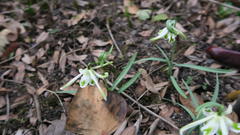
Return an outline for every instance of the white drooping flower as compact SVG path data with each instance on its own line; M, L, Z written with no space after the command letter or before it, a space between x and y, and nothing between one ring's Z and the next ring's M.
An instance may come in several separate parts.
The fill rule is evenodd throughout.
M185 126L180 129L180 135L184 135L183 133L188 130L196 126L202 125L202 127L200 129L202 135L228 135L229 131L229 130L236 133L240 133L240 123L236 123L234 122L229 118L226 115L230 114L232 111L232 107L230 104L228 108L226 111L222 112L216 112L209 108L204 110L203 113L205 117L204 118L191 123Z
M80 87L83 88L89 85L95 85L97 86L99 91L103 97L105 101L106 99L107 101L107 97L106 95L99 84L98 81L99 78L102 79L106 78L108 75L107 71L106 73L105 71L104 75L101 75L92 69L87 69L88 68L84 69L79 69L80 74L79 74L75 77L62 87L59 89L63 89L71 85L75 82L80 78L81 78L79 82Z
M179 36L182 38L186 38L184 34L174 26L176 26L176 21L174 20L168 20L166 23L166 27L161 30L158 32L158 36L155 37L151 39L151 41L155 41L159 39L163 39L168 40L169 43L172 43L176 41L176 37Z

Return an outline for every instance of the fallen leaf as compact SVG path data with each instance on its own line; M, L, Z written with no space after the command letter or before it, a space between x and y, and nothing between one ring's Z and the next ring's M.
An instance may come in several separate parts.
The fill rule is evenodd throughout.
M72 26L78 24L78 22L85 18L86 16L86 12L83 12L71 18L68 22L68 26Z
M196 49L196 46L194 45L192 45L184 52L184 56L188 56L194 53Z
M59 61L59 65L62 72L65 73L65 68L67 60L66 54L63 50L61 53L61 55Z
M125 119L123 123L122 121L122 123L114 133L113 135L119 135L123 132L127 125L128 121L127 118L126 121Z
M87 57L87 55L81 55L71 54L73 55L68 55L67 58L68 60L73 61L82 61L86 59Z
M89 86L82 89L79 89L77 93L73 99L70 105L69 110L66 127L65 126L66 129L75 133L87 135L108 135L115 131L124 119L126 115L127 111L127 105L124 99L118 94L114 94L113 92L109 92L108 95L107 103L104 101L97 87L91 86ZM104 92L107 92L106 88L105 88L101 85Z
M10 92L11 90L6 88L0 87L0 92Z
M149 37L153 31L154 30L145 30L147 31L143 31L138 34L141 35L143 37Z
M228 100L234 100L238 98L240 94L240 90L233 90L235 91L231 91L230 94L229 92L225 98Z
M49 36L49 33L47 32L42 32L36 39L36 43L38 44L42 42L46 41Z
M179 99L182 104L183 105L193 112L193 113L197 114L198 113L194 111L197 110L195 108L193 104L192 105L192 101L191 98L186 98L188 99L181 97L183 96L179 96ZM193 93L195 97L196 97L198 102L200 105L204 103L203 99L202 98L202 97L195 93Z
M22 55L24 51L22 48L18 48L16 51L15 55L15 59L16 61L20 61L20 60L22 57Z
M187 7L192 8L192 7L196 7L199 3L199 1L197 0L188 0L187 3Z
M124 0L123 2L124 8L124 12L126 12L126 9L128 13L133 14L137 14L138 10L139 10L138 5L137 7L134 3L134 0Z
M154 87L155 85L153 82L152 78L149 76L146 70L142 69L142 77L143 81L139 81L141 82L143 86L147 86L145 87L150 91L154 93L157 93L157 95L159 91Z
M60 52L59 50L55 50L52 58L54 63L57 64L58 64L59 60Z
M1 31L0 34L0 56L3 54L4 48L9 42L6 36L10 31L7 29L5 29Z
M213 30L215 28L216 24L212 17L210 15L207 20L207 25L208 25L210 30Z
M160 120L159 118L155 120L154 121L151 125L149 129L149 131L147 135L153 135L155 130L156 129L158 124Z
M233 23L233 21L237 18L233 17L229 17L231 18L227 18L217 22L216 27L217 29L218 27L218 29L223 27L226 26L227 26Z
M235 20L230 24L223 29L219 32L218 31L218 35L220 35L220 37L226 36L228 34L232 32L233 32L239 28L240 20L239 16L238 18L235 19L237 20Z
M120 134L123 135L136 135L136 127L134 126L132 126L127 128Z
M29 56L28 54L24 54L24 55L21 60L25 63L28 64L32 64L35 59L35 56Z
M38 50L36 54L37 59L39 59L44 56L44 55L46 51L42 48L38 49Z
M142 115L140 115L140 116L133 126L128 127L120 134L123 135L137 135L137 134L139 130L140 123L142 122Z
M91 52L93 56L99 57L99 56L106 51L103 50L94 50Z
M5 98L2 96L0 96L0 108L4 107L6 104Z
M13 65L16 66L17 70L17 72L14 78L15 81L19 82L23 82L23 81L25 74L25 67L24 63L20 62L14 62Z
M69 132L64 129L64 128L66 124L66 116L62 118L59 120L57 120L51 121L51 125L48 126L44 134L45 135L76 135L74 134Z
M89 44L89 45L94 46L104 46L108 45L112 43L111 41L103 42L105 41L95 39L95 40L90 41Z
M182 32L187 32L187 31L180 23L176 23L176 28L180 30Z

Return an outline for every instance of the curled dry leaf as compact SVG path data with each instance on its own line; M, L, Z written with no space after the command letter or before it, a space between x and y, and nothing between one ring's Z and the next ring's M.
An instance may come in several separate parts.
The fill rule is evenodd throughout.
M104 46L108 45L112 43L111 40L105 42L105 41L95 39L95 40L90 41L89 45L94 46Z
M104 101L103 98L99 92L97 87L91 86L89 86L82 89L79 89L72 101L70 105L69 110L66 127L65 126L66 129L75 133L87 135L110 135L121 123L125 118L127 111L127 105L124 99L118 94L111 92L108 93L107 102ZM106 88L104 88L101 84L102 89L106 92Z

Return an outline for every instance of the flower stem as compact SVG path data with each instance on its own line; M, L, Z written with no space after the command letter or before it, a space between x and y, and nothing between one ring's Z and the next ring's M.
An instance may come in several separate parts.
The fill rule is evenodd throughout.
M108 65L112 64L114 62L106 62L108 63L104 63L104 64L93 67L92 69L96 69L101 68Z

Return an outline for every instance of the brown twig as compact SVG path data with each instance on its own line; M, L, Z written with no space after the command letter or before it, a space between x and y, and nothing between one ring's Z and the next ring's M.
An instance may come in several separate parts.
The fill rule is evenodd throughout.
M205 0L203 1L208 1L222 6L226 6L225 7L233 9L237 11L240 11L240 8L230 5L224 3L214 0Z
M113 35L109 25L109 19L107 19L107 21L106 26L109 34L111 38L113 43L120 55L120 57L123 57L123 54L118 45Z
M137 104L138 106L150 114L160 119L171 126L176 130L180 130L179 129L174 123L172 123L166 119L159 115L158 115L143 105L141 104L126 93L124 92L122 92L122 96L123 95L133 102ZM107 82L109 85L113 85L112 84L108 79ZM117 90L119 89L117 88L116 88Z
M5 97L6 101L6 112L7 120L6 118L5 122L6 124L9 119L10 111L10 107L9 96L7 93ZM3 130L2 135L6 135L7 131L7 127L6 126Z

